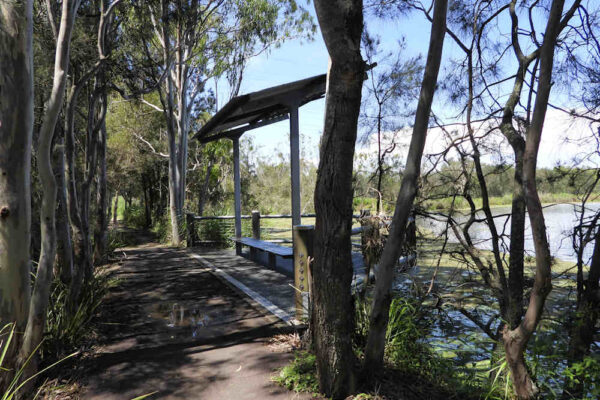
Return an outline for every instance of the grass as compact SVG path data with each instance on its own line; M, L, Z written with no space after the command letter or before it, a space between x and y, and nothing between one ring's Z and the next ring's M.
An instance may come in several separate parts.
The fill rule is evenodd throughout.
M297 392L309 392L316 396L319 390L318 382L316 372L316 356L306 351L297 351L292 362L288 365L282 368L279 373L272 378L273 381L290 390Z
M0 400L11 400L21 398L20 391L26 387L29 383L33 381L38 377L67 359L73 357L76 353L67 356L39 371L29 376L25 375L28 367L39 350L39 345L28 357L22 364L19 369L15 370L3 393L0 391ZM11 372L10 366L6 367L6 361L8 357L8 351L15 336L15 328L14 324L8 324L0 328L0 349L2 350L0 354L0 374L9 373ZM35 395L34 399L38 397L39 391Z

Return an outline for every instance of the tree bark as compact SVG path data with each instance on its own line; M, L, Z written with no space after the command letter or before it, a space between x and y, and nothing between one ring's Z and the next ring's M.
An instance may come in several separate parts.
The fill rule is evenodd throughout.
M88 117L86 135L86 156L85 161L86 169L81 187L80 209L81 211L81 224L84 237L85 252L87 259L85 264L84 275L85 281L89 281L93 276L94 264L93 249L92 249L90 225L90 212L92 184L97 174L99 147L100 143L101 129L104 124L107 108L107 100L106 89L103 82L105 78L103 68L96 69L96 75L93 92L90 95L88 106Z
M208 189L211 175L214 163L213 158L209 162L201 189L198 195L198 200L197 215L202 216L204 211L207 195L208 197Z
M62 137L55 141L54 158L54 165L55 177L57 184L57 199L58 203L56 228L57 226L57 253L55 263L55 275L60 277L60 279L66 286L70 284L74 273L72 241L68 218L67 201L65 170L64 138Z
M30 293L31 192L31 149L33 125L33 62L32 39L33 26L32 17L33 2L29 0L21 1L5 1L0 3L0 70L0 277L0 328L10 323L14 323L16 332L23 332L27 321ZM4 368L13 368L15 350L21 340L21 336L17 336L5 359ZM0 394L5 383L11 379L9 374L0 374ZM0 344L0 353L5 349Z
M353 272L351 254L352 199L353 195L352 180L353 160L365 65L360 52L360 44L363 27L363 0L338 0L334 1L316 0L315 6L322 34L331 59L327 88L324 130L321 142L320 156L315 193L315 206L316 216L313 276L313 341L315 349L320 390L335 399L345 398L355 387L355 359L352 347L352 338L354 327L354 306L350 288Z
M419 98L410 146L401 186L396 203L390 234L385 245L376 274L376 283L370 321L370 328L365 351L365 371L376 373L382 369L385 347L385 337L389 316L389 309L392 297L391 293L395 266L405 243L406 227L417 191L422 156L425 144L431 108L441 61L444 40L446 28L447 0L435 0L432 28L426 65Z
M523 184L525 199L531 227L536 257L536 270L534 282L527 309L520 323L515 329L511 329L507 326L503 329L502 336L508 366L511 372L514 387L517 397L521 399L532 399L537 395L538 389L530 375L525 362L524 353L528 342L534 332L541 318L545 301L552 288L551 279L551 257L546 234L546 230L541 202L538 195L536 183L536 173L537 157L550 93L555 49L558 36L562 28L561 18L565 0L553 0L547 25L543 43L540 50L540 71L538 80L537 93L531 123L527 130L525 148L523 158ZM564 17L567 22L578 7L580 2L576 1Z
M176 146L175 132L171 130L169 133L168 141L169 155L169 207L171 224L172 240L173 245L178 246L181 244L181 240L179 228L179 224L182 210L179 208L181 191L180 190L180 174Z
M106 145L107 141L106 125L105 121L102 121L99 134L98 151L98 173L96 179L96 220L94 232L94 260L99 264L104 264L106 261L106 256L108 224L108 212L107 185Z
M56 48L54 67L53 88L48 101L39 135L37 162L41 186L43 190L43 194L40 214L41 238L41 250L35 282L31 299L28 320L20 353L21 360L25 360L31 356L41 342L46 320L46 314L53 269L56 253L56 233L55 218L57 187L52 166L52 144L58 118L64 98L69 62L69 52L72 32L75 18L79 4L79 0L65 0L62 5L62 13ZM31 373L36 371L35 357L27 365L27 370Z
M587 280L583 281L582 290L578 298L575 316L570 332L569 345L567 355L568 365L572 366L577 363L583 361L586 356L590 355L590 349L593 342L597 323L600 318L600 229L596 233L591 265L588 275ZM584 374L576 374L575 379L565 381L562 396L562 400L583 398L584 394L584 385L585 379Z
M115 192L115 198L113 208L113 212L112 216L113 220L113 225L117 225L118 211L119 196L119 192L117 189Z
M69 221L71 226L72 235L74 273L70 288L70 298L69 307L73 309L77 302L83 282L84 273L88 268L89 257L87 252L86 235L85 237L81 216L81 212L77 187L77 180L75 166L76 145L74 123L78 94L91 75L91 72L89 72L77 82L72 85L69 91L67 102L65 124L65 145L66 159L65 166L67 182L67 204Z

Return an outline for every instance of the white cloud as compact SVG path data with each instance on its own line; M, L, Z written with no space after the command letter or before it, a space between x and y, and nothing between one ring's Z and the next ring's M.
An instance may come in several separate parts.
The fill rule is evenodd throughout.
M590 123L589 119L573 117L559 110L549 109L547 113L538 156L538 166L550 168L558 164L572 165L575 161L580 161L584 155L588 156L585 161L587 165L600 165L600 157L597 153L589 158L589 154L595 151L597 144L594 138L592 129L597 130L599 125ZM473 123L476 138L481 144L482 161L486 163L498 163L501 159L512 160L512 151L506 140L498 130L491 132L493 121ZM459 143L469 154L471 150L465 123L458 123L442 127L437 127L429 129L424 152L425 158L440 154L446 150L451 143ZM398 132L384 132L382 142L385 149L392 141L397 144L392 155L405 160L412 133L410 127ZM357 154L376 159L377 155L377 135L372 135L368 142L357 149ZM448 158L457 159L457 151L448 151Z

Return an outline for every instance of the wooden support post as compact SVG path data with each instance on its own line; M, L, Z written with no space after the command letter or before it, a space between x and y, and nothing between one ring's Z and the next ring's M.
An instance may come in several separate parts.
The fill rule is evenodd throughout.
M261 216L259 211L255 210L251 212L252 228L252 234L254 239L261 240L260 221Z
M251 215L252 227L252 235L253 239L260 240L261 236L260 227L260 211L254 210ZM254 261L258 261L258 249L254 248L255 247L250 247L250 258Z
M300 154L299 131L299 121L298 104L293 104L290 108L290 152L291 174L291 190L292 222L292 226L301 225L301 193L300 170Z
M241 230L241 187L240 164L239 142L239 138L234 138L233 141L234 172L234 198L235 206L234 204L235 212L235 236L238 240L242 235ZM236 242L236 254L241 255L242 246L240 242Z
M276 255L273 253L268 252L268 264L270 268L275 269L276 269L277 266L276 261Z
M310 225L296 225L293 229L294 263L295 289L295 299L296 319L301 320L309 317L310 301L310 292L312 285L312 277L310 271L310 262L313 256L314 226Z
M187 219L186 223L187 239L187 247L194 247L194 246L197 241L197 233L195 223L195 215L191 213L187 213L186 217Z

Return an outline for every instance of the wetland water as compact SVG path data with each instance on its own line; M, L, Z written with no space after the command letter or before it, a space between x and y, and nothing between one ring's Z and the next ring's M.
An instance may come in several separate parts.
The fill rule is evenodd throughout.
M544 215L551 253L555 258L565 261L576 262L576 255L573 249L571 236L574 228L578 223L579 214L576 209L581 208L574 204L557 204L544 207ZM504 231L506 235L505 239L506 253L509 244L510 226L510 206L492 207L492 212L495 217L495 222L498 232ZM470 230L473 240L479 249L491 249L491 244L489 230L485 223L475 223ZM441 234L445 228L445 222L422 218L418 221L420 226L433 232L437 235ZM534 247L528 218L526 224L525 249L529 255L534 255ZM586 207L586 217L591 216L600 209L600 203L589 203ZM593 250L593 242L586 246L584 254L584 263L588 261ZM454 218L461 224L467 221L467 215L457 213ZM450 232L449 240L455 242L457 241L454 235ZM482 212L480 218L484 217Z
M430 344L434 350L445 357L454 359L458 366L479 370L484 377L490 367L489 360L493 343L474 322L460 312L460 307L468 310L483 323L492 320L492 330L499 324L497 300L480 282L479 274L474 269L458 267L447 256L441 262L432 286L434 294L423 304L427 310L425 319L429 320L428 331L424 340ZM554 288L547 301L543 320L528 348L530 357L536 357L543 370L558 371L564 369L563 360L552 355L566 348L566 332L560 328L561 321L569 314L574 303L573 275L569 274L552 280ZM436 261L441 249L440 237L445 228L445 221L420 218L417 222L419 227L434 233L433 238L424 239L416 266L396 276L395 287L400 293L409 294L422 293L429 286L434 274ZM571 237L574 226L578 224L579 214L574 204L560 204L544 207L544 215L551 252L555 258L574 263L576 259ZM492 209L498 231L505 232L503 251L507 253L510 237L510 207L497 207ZM485 223L475 223L470 230L473 239L479 249L491 249L490 235ZM534 255L534 248L529 223L527 219L525 247L528 255ZM586 216L591 216L600 209L600 202L586 206ZM588 262L593 249L593 242L585 248L584 262ZM538 378L547 385L553 387L550 377L542 374ZM467 215L454 215L459 223L466 223ZM456 238L450 233L449 242L457 242ZM593 351L598 351L600 342L595 342Z

